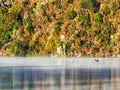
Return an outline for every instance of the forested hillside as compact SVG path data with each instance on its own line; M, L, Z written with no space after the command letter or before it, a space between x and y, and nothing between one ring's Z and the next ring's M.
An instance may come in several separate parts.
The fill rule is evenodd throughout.
M120 57L120 0L0 0L0 55L3 56L61 56L65 55L69 57Z

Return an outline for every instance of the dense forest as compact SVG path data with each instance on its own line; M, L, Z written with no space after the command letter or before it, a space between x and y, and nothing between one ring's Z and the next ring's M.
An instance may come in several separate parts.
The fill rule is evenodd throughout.
M120 57L120 0L0 0L0 55L3 56L56 56L61 57L65 55L68 57Z

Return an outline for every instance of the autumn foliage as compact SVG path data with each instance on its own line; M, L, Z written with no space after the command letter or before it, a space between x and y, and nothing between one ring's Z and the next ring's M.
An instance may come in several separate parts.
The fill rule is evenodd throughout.
M13 2L10 1L12 0L7 0L3 3L8 7L8 9L4 8L1 3L0 6L0 52L2 52L2 56L63 56L65 55L69 57L120 57L120 5L120 1L118 0L13 0Z

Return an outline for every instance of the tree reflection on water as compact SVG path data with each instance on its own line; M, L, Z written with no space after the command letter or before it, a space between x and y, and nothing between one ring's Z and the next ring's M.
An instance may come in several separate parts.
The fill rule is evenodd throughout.
M46 68L48 69L44 68L36 67L37 68L32 67L28 68L20 67L1 67L0 70L0 89L5 90L39 90L37 89L44 90L49 90L47 89L56 90L105 90L119 90L120 88L119 84L120 82L120 70L118 69L90 69L70 68L62 69L64 68L51 68L53 69Z

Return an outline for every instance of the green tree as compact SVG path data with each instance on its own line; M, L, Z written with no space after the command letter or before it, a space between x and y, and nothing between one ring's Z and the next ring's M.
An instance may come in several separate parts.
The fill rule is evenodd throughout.
M81 0L80 3L81 7L85 8L86 9L90 9L95 8L97 3L96 0Z
M95 16L95 20L94 18L95 22L95 24L98 26L102 25L103 21L103 17L101 13L97 13Z
M81 25L85 27L85 28L89 28L91 24L90 21L90 17L88 16L80 16L80 18L79 18L81 22Z
M22 21L25 22L23 23L27 25L26 30L31 34L33 34L34 30L32 23L32 20L30 18L26 18Z
M70 20L74 19L77 15L77 12L74 10L70 10L72 11L68 12L67 18Z
M70 4L71 4L75 1L73 0L68 0L67 2Z

